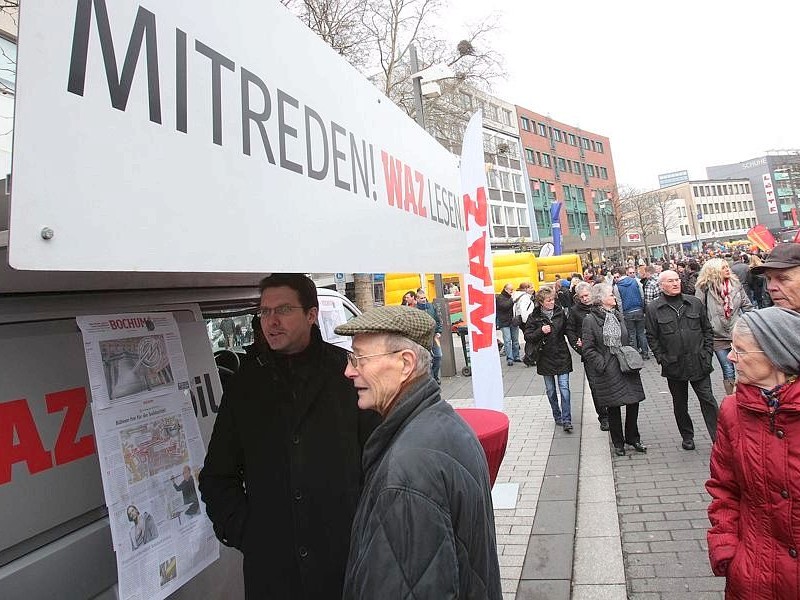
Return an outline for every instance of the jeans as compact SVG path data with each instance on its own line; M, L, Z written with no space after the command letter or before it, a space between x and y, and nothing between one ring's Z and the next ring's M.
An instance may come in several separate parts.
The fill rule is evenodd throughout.
M546 390L546 394L551 407L552 413L555 421L564 424L571 424L571 399L569 385L569 372L555 376L551 375L543 375ZM560 409L556 390L556 376L558 379L558 387L561 398L561 404Z
M638 349L643 356L649 354L649 348L646 337L645 328L645 318L643 310L637 309L623 314L625 325L628 332L629 340L629 345Z
M728 358L731 347L714 351L723 373L723 379L728 380L734 380L736 376L735 367L733 363Z
M520 355L519 332L519 327L514 325L501 328L507 361L518 361L521 359Z
M623 430L621 411L621 407L608 407L608 416L609 426L612 442L615 447L623 447L625 443L632 445L641 441L638 426L638 421L639 403L625 405L625 416L624 433Z
M688 387L690 382L667 378L668 387L672 396L674 415L680 433L684 441L693 439L694 435L693 424L688 412ZM716 437L718 406L713 394L710 376L706 376L698 380L691 381L692 386L699 400L702 414L710 437L713 441Z
M435 380L439 381L439 374L440 366L442 358L442 350L440 344L434 342L433 346L431 350L432 354L431 371L432 376Z

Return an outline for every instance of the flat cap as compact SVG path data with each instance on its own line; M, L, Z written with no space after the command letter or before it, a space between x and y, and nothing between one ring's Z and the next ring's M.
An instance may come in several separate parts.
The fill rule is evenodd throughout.
M430 350L433 345L435 322L426 312L415 307L403 306L386 306L374 308L335 328L335 333L339 335L350 336L367 333L387 333L396 334L411 340L423 347Z
M751 268L751 273L761 274L767 269L782 269L800 266L800 243L786 242L775 246L761 265Z

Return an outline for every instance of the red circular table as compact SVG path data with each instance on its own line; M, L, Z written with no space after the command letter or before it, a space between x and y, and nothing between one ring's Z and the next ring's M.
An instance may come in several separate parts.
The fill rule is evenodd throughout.
M486 456L489 469L490 483L493 487L495 481L506 450L509 430L509 419L505 413L493 410L474 408L461 408L455 410L470 426L476 434Z

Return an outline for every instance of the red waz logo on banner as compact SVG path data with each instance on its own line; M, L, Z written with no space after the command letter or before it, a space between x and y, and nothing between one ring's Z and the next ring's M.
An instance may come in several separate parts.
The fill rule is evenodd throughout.
M485 289L491 287L492 283L489 269L486 263L488 209L487 204L485 187L479 187L474 201L469 194L464 194L464 204L467 217L467 229L471 229L473 224L481 229L480 236L468 247L469 270L471 275L480 280ZM468 297L470 301L469 314L469 323L474 326L471 329L471 343L473 348L477 350L491 347L494 343L494 325L490 318L494 306L495 298L493 293L487 293L468 284Z

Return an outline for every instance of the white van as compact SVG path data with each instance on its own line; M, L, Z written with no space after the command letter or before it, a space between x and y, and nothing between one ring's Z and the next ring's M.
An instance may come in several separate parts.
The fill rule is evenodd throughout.
M80 315L169 310L178 323L189 372L192 401L207 445L223 390L212 350L240 352L243 344L220 348L215 323L228 316L240 324L249 323L258 305L258 276L234 274L55 273L14 271L7 266L7 236L7 195L0 198L0 418L0 598L116 599L117 569L112 545L89 406L89 388L83 343L74 317ZM221 559L173 594L171 598L244 598L239 552L220 545ZM320 288L320 303L335 297L340 300L347 320L360 312L338 292Z

